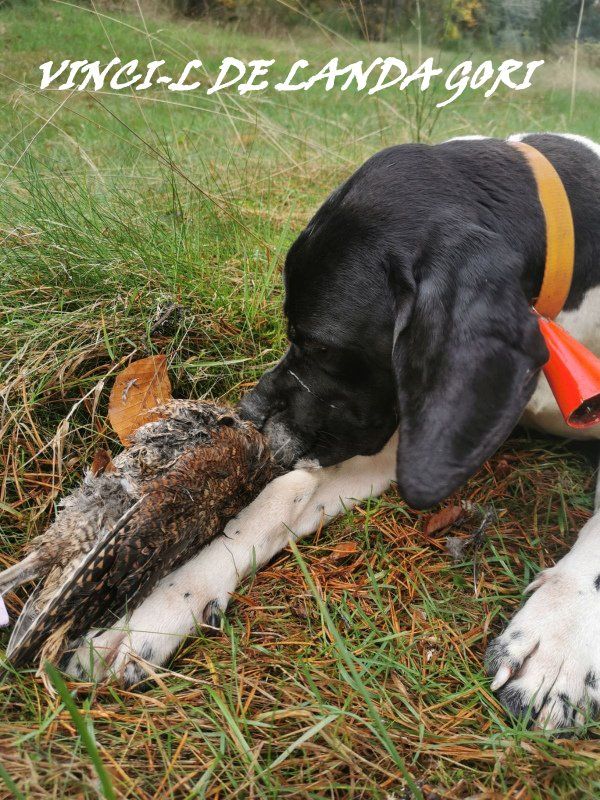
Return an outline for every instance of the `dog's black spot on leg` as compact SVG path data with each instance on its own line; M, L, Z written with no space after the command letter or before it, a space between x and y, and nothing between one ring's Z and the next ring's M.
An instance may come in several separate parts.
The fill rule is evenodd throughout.
M144 691L150 687L151 683L148 674L142 665L136 662L130 662L126 667L124 671L122 683L125 688L129 688L135 685L139 691Z
M191 592L188 591L184 593L183 597L186 599L190 597L191 596Z
M219 630L221 626L222 611L217 600L211 600L205 607L203 613L203 620L205 624L215 629Z
M600 574L598 574L594 580L594 586L596 590L600 591Z
M513 640L517 640L523 637L523 632L520 630L515 630L511 632L510 637Z
M597 683L597 676L593 670L589 670L586 675L584 680L585 686L592 689L596 689L598 684Z
M510 685L502 688L498 694L499 699L502 704L511 715L516 718L523 717L527 711L528 707L528 703L524 691L515 688Z
M76 678L81 681L85 681L88 677L84 669L81 664L82 663L76 662L73 668Z
M573 725L575 710L573 703L567 694L561 692L558 696L562 706L562 716L561 723L563 727L569 727Z
M154 654L152 646L148 643L144 643L144 644L140 650L140 656L143 660L147 661L152 662L154 658Z
M168 585L169 587L173 587L175 585L174 582L170 582Z

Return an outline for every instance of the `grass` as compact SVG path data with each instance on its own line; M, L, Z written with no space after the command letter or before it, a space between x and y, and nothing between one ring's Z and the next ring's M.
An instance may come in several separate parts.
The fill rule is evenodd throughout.
M166 352L176 395L235 399L283 349L280 270L286 248L327 193L369 154L391 143L480 132L498 136L522 129L568 130L600 139L597 68L579 62L575 117L569 122L570 80L568 61L551 62L527 92L502 92L486 101L471 93L442 111L431 133L414 96L307 93L253 97L178 95L159 89L147 96L38 93L38 65L52 57L165 57L173 65L201 56L212 74L223 55L274 57L287 64L302 56L320 65L335 54L348 61L396 52L395 46L342 40L313 26L262 39L239 30L111 11L109 5L25 2L0 8L2 39L0 205L0 448L1 566L12 564L27 541L49 523L57 499L75 483L98 445L119 447L105 420L110 377L132 358ZM238 590L222 636L208 639L202 634L186 642L157 685L140 694L105 685L76 695L76 706L46 692L42 683L28 672L8 675L0 686L0 797L163 798L408 798L403 764L426 797L594 798L600 791L600 746L592 725L589 739L551 741L505 718L481 669L484 647L520 602L522 589L534 573L565 551L592 508L593 463L590 450L519 431L459 494L461 499L495 507L499 517L478 554L456 565L445 551L445 534L425 535L426 515L411 512L394 492L369 503L279 558ZM13 616L24 598L7 598ZM468 521L451 533L467 534Z

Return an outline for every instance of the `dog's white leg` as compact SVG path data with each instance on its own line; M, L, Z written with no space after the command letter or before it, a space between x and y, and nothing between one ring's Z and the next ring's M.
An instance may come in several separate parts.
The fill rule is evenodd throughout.
M335 466L324 468L299 468L272 481L255 500L225 527L224 534L216 538L195 557L162 580L153 592L127 619L123 619L112 628L99 633L91 632L70 660L67 671L82 678L87 675L99 680L111 672L129 686L147 676L143 661L162 666L186 636L202 625L217 626L233 592L244 577L266 564L293 538L298 539L315 531L322 522L327 523L365 498L381 494L394 479L397 439L395 434L379 454L369 457L359 456Z
M596 716L600 710L600 510L596 512L582 529L571 551L557 562L555 566L540 573L528 588L533 594L515 615L501 636L491 643L486 656L488 671L493 675L492 688L499 691L499 699L515 717L530 713L536 727L554 728L581 725L587 716Z

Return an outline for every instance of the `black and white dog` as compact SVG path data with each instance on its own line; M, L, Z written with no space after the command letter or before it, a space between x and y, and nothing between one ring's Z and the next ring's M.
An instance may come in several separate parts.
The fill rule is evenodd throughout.
M216 625L234 590L251 569L266 564L293 536L300 538L367 496L380 494L394 481L410 506L423 509L439 502L464 483L500 445L519 419L554 434L571 437L540 369L548 354L530 307L540 288L545 262L545 224L534 178L522 154L504 141L469 136L436 145L401 145L377 153L328 198L290 249L285 266L286 301L290 345L286 354L243 401L243 412L261 426L284 461L297 468L275 481L194 559L166 578L139 608L112 629L93 636L95 678L112 672L128 684L144 676L143 659L161 665L199 622ZM538 725L553 727L576 723L600 706L600 511L584 527L571 551L530 585L534 592L487 654L494 688L513 713L533 707ZM577 135L517 135L539 149L557 169L570 199L577 238L573 288L557 322L600 356L600 146ZM72 671L90 670L90 647L86 642L70 662ZM600 425L584 433L600 440Z

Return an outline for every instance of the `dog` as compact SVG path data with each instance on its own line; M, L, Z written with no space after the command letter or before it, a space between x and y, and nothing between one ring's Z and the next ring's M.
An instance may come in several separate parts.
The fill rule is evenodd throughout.
M196 557L166 578L140 607L108 631L92 631L71 660L69 671L101 679L112 673L128 686L146 677L145 662L162 665L199 622L217 627L236 586L250 571L267 563L292 539L302 538L362 499L383 493L395 480L401 496L416 510L434 506L460 487L495 452L519 420L554 435L600 439L600 425L580 432L566 426L540 368L549 357L531 306L541 284L545 263L545 223L534 177L524 157L509 141L524 141L541 151L558 171L571 203L576 240L574 277L568 299L557 321L583 344L600 356L600 144L570 134L519 134L506 141L482 137L461 137L437 145L409 144L376 153L327 199L289 250L285 266L285 310L289 337L289 350L241 402L242 413L264 431L278 457L293 470L275 480ZM577 725L600 708L600 510L599 505L569 553L527 587L534 592L487 651L487 667L502 703L516 716L530 711L537 726L551 728Z

